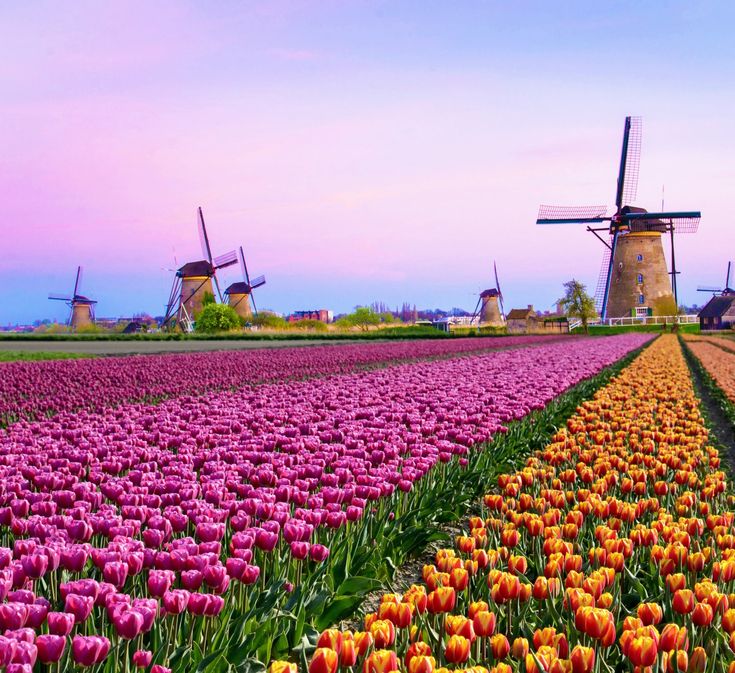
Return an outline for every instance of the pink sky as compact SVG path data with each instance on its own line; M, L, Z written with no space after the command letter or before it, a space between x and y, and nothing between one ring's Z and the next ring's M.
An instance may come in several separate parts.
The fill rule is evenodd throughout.
M497 259L507 304L547 307L558 297L562 282L576 275L594 289L602 246L580 227L535 227L538 203L585 204L613 202L623 118L630 113L645 117L638 205L657 209L665 183L667 208L703 210L699 234L680 238L677 250L683 301L697 302L696 285L722 283L727 260L735 257L729 198L730 168L735 149L733 126L733 47L728 32L734 13L725 3L696 9L672 2L664 12L624 2L602 9L573 1L553 10L538 2L509 10L504 3L466 2L454 8L433 2L69 3L14 3L0 7L0 41L7 56L0 61L0 195L3 205L0 275L9 301L0 306L0 323L63 315L63 309L46 300L47 292L67 290L78 263L85 265L84 291L99 299L98 315L162 312L172 278L160 268L200 256L195 223L195 206L203 205L216 253L244 244L251 272L267 274L258 305L283 311L320 306L340 311L375 300L432 307L473 307L477 290L489 284L492 259ZM629 34L636 47L621 50L618 34Z

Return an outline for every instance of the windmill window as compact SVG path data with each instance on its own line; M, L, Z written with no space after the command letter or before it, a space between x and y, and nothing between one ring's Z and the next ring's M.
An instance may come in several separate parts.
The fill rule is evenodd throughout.
M639 304L644 304L644 296L645 295L641 294L639 296Z
M642 284L643 282L643 276L642 274L638 274L637 276L637 280L638 284Z
M644 259L643 255L642 254L638 254L637 256L637 260L638 262L642 262Z

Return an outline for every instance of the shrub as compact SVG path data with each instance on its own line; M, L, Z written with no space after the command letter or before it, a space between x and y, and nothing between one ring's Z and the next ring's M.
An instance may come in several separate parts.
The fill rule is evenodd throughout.
M240 317L232 307L224 304L213 304L211 303L204 306L201 312L196 316L195 329L198 332L214 332L229 331L237 328L241 326L241 321Z

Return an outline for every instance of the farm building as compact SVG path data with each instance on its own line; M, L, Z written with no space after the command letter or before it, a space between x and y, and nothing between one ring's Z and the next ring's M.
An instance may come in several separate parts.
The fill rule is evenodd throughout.
M730 292L726 291L724 294L712 297L708 303L703 307L699 314L700 328L702 331L723 330L735 328L735 292Z
M527 333L537 330L539 321L537 314L532 305L528 305L525 309L512 309L508 314L506 318L507 329L509 333Z

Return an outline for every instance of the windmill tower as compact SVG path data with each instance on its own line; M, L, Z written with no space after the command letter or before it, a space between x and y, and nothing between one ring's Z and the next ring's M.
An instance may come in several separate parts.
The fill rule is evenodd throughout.
M198 226L203 255L205 259L186 263L176 271L163 324L170 327L177 325L187 332L192 331L195 317L203 309L207 295L217 297L221 303L223 300L216 273L220 269L233 265L238 261L235 250L213 258L201 207L198 207Z
M253 314L257 315L257 309L253 293L253 290L265 284L265 276L261 275L251 281L248 270L242 246L239 247L239 260L243 281L232 283L225 291L229 304L245 322L249 322L252 318Z
M642 125L640 117L626 117L617 185L614 215L607 217L607 206L570 207L540 206L537 224L558 224L581 223L606 246L596 294L596 299L602 320L629 316L674 315L678 312L677 281L674 242L674 233L696 233L701 216L699 211L675 212L651 212L629 205L636 197L640 156ZM670 234L671 268L667 269L663 246L663 235Z
M79 293L82 275L82 267L78 266L73 292L69 296L57 294L49 294L49 300L63 301L70 307L70 313L66 323L74 330L94 324L94 306L97 302Z
M705 287L701 286L697 288L697 292L706 292L711 293L715 296L730 296L735 295L735 291L730 284L731 278L731 272L732 262L728 262L725 284L721 288L711 287L709 286Z
M505 326L505 314L503 304L503 297L500 289L496 263L494 262L495 287L482 291L479 296L472 318L471 323L477 318L479 308L479 326Z

